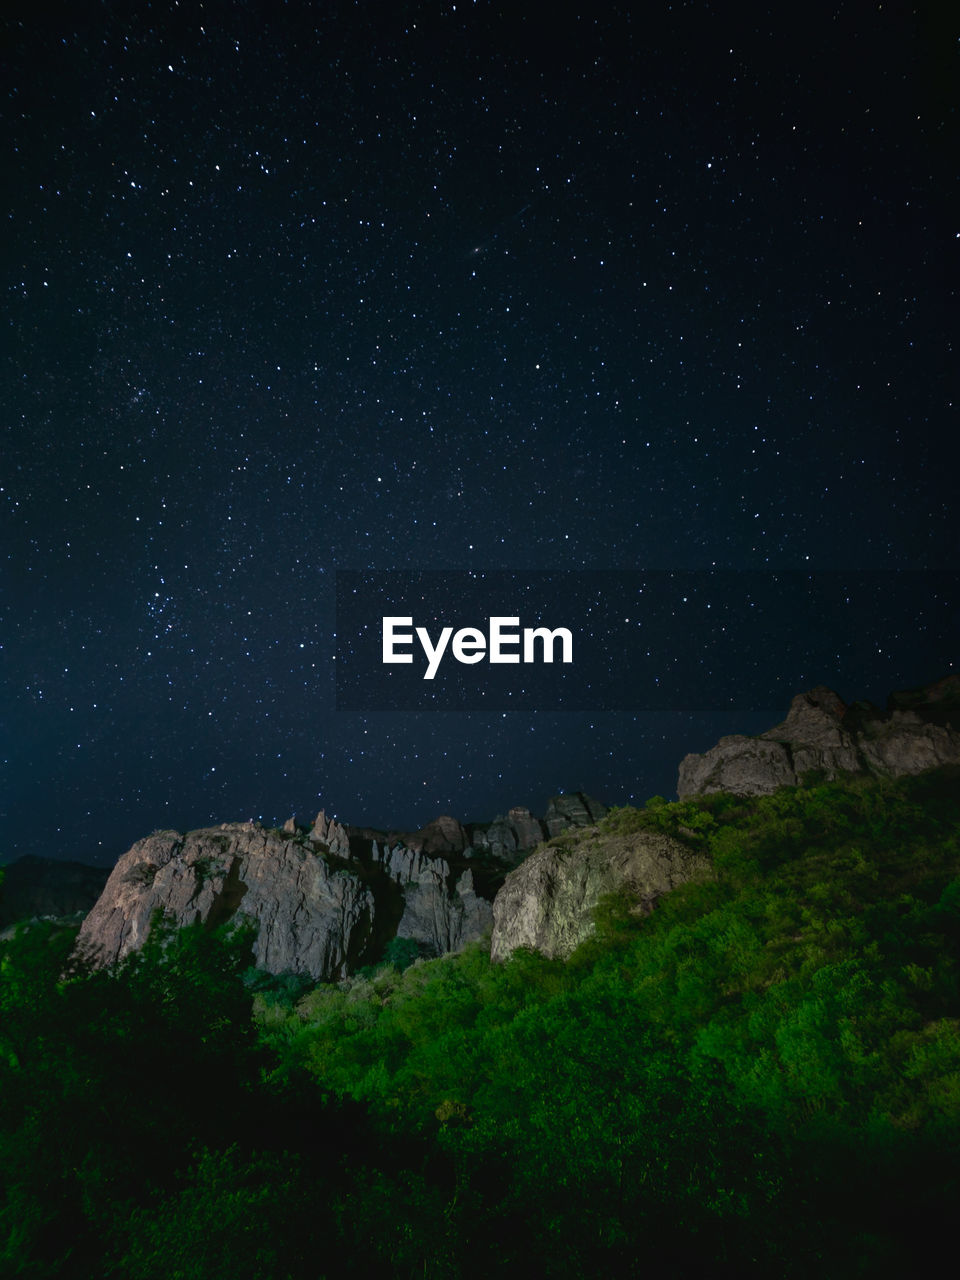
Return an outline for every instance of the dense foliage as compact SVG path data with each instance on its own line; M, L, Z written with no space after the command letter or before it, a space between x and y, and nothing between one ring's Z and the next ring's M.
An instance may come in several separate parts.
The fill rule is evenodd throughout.
M855 779L797 788L749 801L726 795L612 811L603 826L617 836L662 829L710 853L715 875L675 891L644 918L624 899L601 904L595 935L564 963L524 953L492 966L483 946L425 963L397 948L379 970L312 990L250 974L250 938L242 932L154 931L147 946L112 973L69 973L70 934L40 924L4 944L0 961L0 1171L3 1274L37 1277L308 1277L379 1274L442 1277L628 1274L873 1276L912 1273L949 1233L960 1181L960 791L956 770L890 783Z

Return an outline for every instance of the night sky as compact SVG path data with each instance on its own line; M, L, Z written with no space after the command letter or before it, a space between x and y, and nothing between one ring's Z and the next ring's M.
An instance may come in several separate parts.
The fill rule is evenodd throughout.
M958 552L954 334L958 240L957 22L946 6L689 4L562 7L476 3L110 3L6 7L2 24L4 341L0 462L2 857L36 853L108 863L153 828L334 813L344 821L415 828L442 812L480 821L521 803L540 813L556 791L583 789L611 804L674 793L678 759L729 732L759 732L784 716L784 703L728 715L714 709L337 712L334 693L337 570L955 570ZM956 636L926 627L929 580L917 573L916 605L883 613L871 663L824 662L784 642L782 678L795 691L820 683L873 700L955 670ZM673 662L697 663L697 629L677 620Z

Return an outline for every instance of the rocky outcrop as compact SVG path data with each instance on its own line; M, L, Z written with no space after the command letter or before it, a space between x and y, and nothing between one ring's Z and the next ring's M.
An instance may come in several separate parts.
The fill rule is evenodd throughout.
M829 779L848 772L897 777L946 764L960 764L960 677L954 675L925 688L891 695L885 712L863 701L847 706L835 692L822 685L793 699L785 721L757 737L735 735L721 738L717 745L705 753L686 755L679 768L678 793L681 798L724 790L744 795L769 794L784 785L796 785L812 770Z
M536 818L528 808L520 806L512 807L506 816L497 817L491 824L473 824L470 828L471 849L509 862L516 860L517 855L534 847L543 840L571 828L585 827L595 823L607 813L607 806L583 793L575 792L551 797L544 819Z
M398 844L436 856L488 857L513 862L545 839L562 831L595 823L607 812L607 806L583 793L575 792L551 797L544 818L537 817L526 806L516 806L489 822L463 824L453 816L441 815L417 831L347 826L343 828L352 841L365 840L392 847Z
M890 695L887 701L887 711L916 711L925 722L944 725L951 724L955 727L960 719L960 675L951 675L920 688L896 692Z
M250 823L227 824L191 832L159 831L136 843L117 863L99 900L84 922L77 940L77 954L96 966L109 965L144 943L155 911L160 911L177 926L202 922L213 926L239 915L257 924L254 952L257 966L274 973L290 971L324 979L344 976L363 953L373 925L374 898L360 877L331 867L326 858L312 847Z
M310 842L329 852L342 857L350 857L350 848L348 833L342 825L333 819L327 819L325 812L321 809L307 837ZM287 826L289 831L291 823L295 831L295 820L291 819Z
M560 834L568 828L586 827L599 821L607 812L607 806L582 793L568 793L551 798L544 820L548 835L552 837Z
M398 844L389 848L361 840L351 849L344 827L321 814L307 833L288 822L283 831L268 830L255 823L228 824L183 834L173 831L157 832L134 845L117 863L98 902L84 921L77 942L77 954L97 967L112 964L145 942L155 911L161 911L176 927L201 922L213 926L235 917L255 924L254 955L257 966L271 973L300 972L318 979L336 979L377 958L392 935L417 940L424 955L439 955L459 948L488 931L492 923L491 905L476 893L469 867L455 875L447 861Z
M594 931L593 911L604 894L626 893L636 901L636 911L649 911L658 897L691 878L710 873L707 858L671 837L651 831L622 836L601 835L595 828L541 847L508 875L494 902L491 958L502 961L518 947L532 948L551 958L566 957Z
M407 839L408 847L420 850L431 855L460 853L467 847L468 841L466 832L458 820L447 815L441 815L412 836Z
M455 878L447 861L399 845L381 850L374 844L374 858L401 891L403 907L395 937L415 940L426 954L439 955L460 949L468 942L488 932L493 921L491 904L475 893L472 871L467 867Z
M762 795L799 782L812 772L827 779L851 772L900 776L944 764L960 764L960 677L952 676L924 689L892 695L884 712L864 702L849 706L833 691L822 685L794 698L784 721L759 736L726 736L709 752L688 755L680 765L678 791L681 798L723 790L745 795ZM566 797L552 804L543 823L549 835L563 829L568 833L538 849L507 876L495 900L491 955L501 960L518 947L530 947L550 957L566 956L592 931L594 906L605 893L625 892L636 901L638 910L649 909L659 896L695 876L710 874L706 857L681 842L652 831L617 837L585 825L596 818L586 797Z
M705 857L683 843L653 830L618 836L597 830L607 808L581 792L553 797L542 819L520 805L489 823L466 824L443 814L415 832L386 832L345 825L321 812L308 828L290 818L279 831L252 823L228 824L186 833L162 830L140 841L119 861L79 933L77 952L95 965L110 965L143 943L157 910L178 926L198 922L212 927L231 918L246 918L256 926L255 961L266 971L303 973L317 979L336 979L379 959L391 938L414 940L423 955L442 955L492 931L492 955L499 960L518 947L532 947L548 956L566 956L593 930L593 910L605 893L627 892L642 912L678 884L709 871ZM848 705L823 685L794 698L782 723L755 737L729 735L706 753L688 755L680 765L680 798L724 790L746 795L770 793L813 772L829 778L848 771L897 776L960 761L960 677L952 676L926 688L892 695L884 712L864 702Z
M730 735L721 738L716 746L702 755L687 755L681 763L678 782L679 797L727 790L739 794L768 794L782 786L794 783L796 778L788 750L781 744L741 735Z
M290 817L278 831L253 823L229 823L192 832L161 831L140 841L120 859L78 935L77 953L95 966L111 965L144 943L155 913L160 910L176 927L199 922L212 927L237 916L256 925L255 962L266 971L304 973L318 979L335 979L379 959L391 937L414 940L424 956L442 955L488 933L494 924L491 901L509 866L542 840L553 821L569 826L595 819L605 808L580 794L553 798L545 821L533 817L527 808L517 807L492 824L467 826L443 814L416 832L397 834L347 826L321 812L307 829Z

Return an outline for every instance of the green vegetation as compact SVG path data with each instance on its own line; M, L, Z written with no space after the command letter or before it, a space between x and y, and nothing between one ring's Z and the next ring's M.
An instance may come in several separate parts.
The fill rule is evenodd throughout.
M662 830L709 853L716 876L675 890L646 918L615 897L599 907L596 934L564 964L525 952L492 966L482 945L427 963L399 943L380 969L305 992L295 979L251 980L249 938L241 932L156 931L147 947L112 973L64 975L73 935L44 925L22 932L0 949L0 1137L2 1274L36 1277L290 1278L380 1275L446 1277L619 1275L841 1277L906 1275L951 1238L960 1171L960 782L956 769L891 783L852 778L747 801L726 795L612 811L600 836Z

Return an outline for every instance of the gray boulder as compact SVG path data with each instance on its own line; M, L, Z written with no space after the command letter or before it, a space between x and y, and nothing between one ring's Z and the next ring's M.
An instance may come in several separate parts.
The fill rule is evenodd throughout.
M710 874L707 858L667 835L647 831L622 837L600 836L594 830L575 834L569 842L554 841L536 850L519 867L509 873L494 902L491 958L501 961L519 947L533 948L549 958L566 957L595 930L592 913L602 896L623 891L635 899L637 911L649 911L658 897L693 877Z
M739 735L730 735L721 738L718 744L706 753L686 755L679 767L678 794L681 799L689 795L728 791L738 794L769 794L781 786L793 784L796 778L788 748L782 743Z

